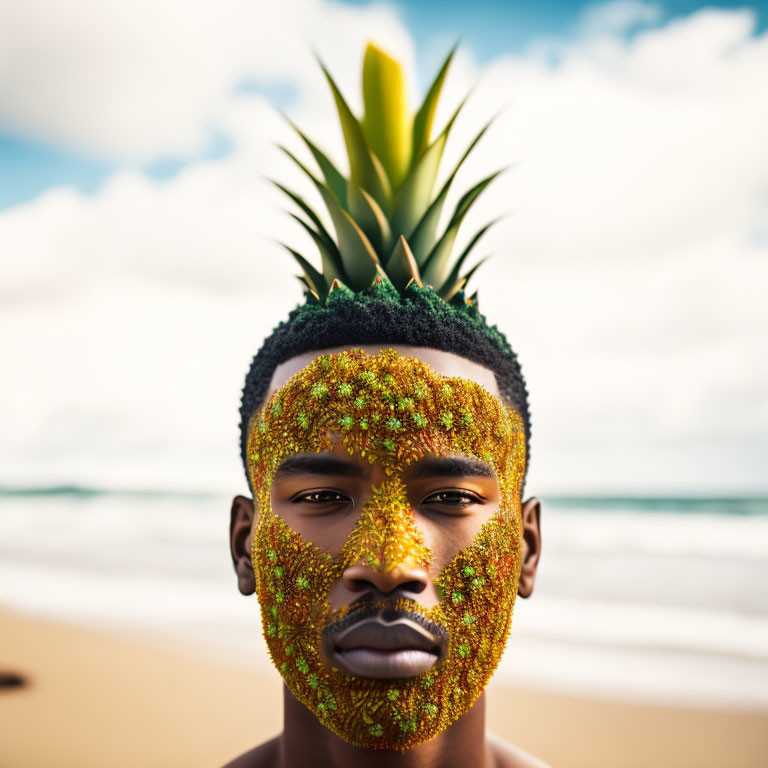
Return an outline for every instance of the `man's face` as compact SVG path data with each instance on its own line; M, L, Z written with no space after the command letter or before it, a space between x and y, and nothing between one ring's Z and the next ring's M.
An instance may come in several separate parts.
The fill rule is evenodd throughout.
M441 376L421 360L399 356L391 350L368 356L361 351L320 356L278 389L253 421L249 442L251 480L259 510L251 551L266 637L274 661L290 689L327 727L349 742L365 747L404 748L436 736L471 707L498 663L509 628L521 562L520 488L525 465L523 428L519 416L473 380Z
M372 598L378 600L401 598L417 602L424 609L432 609L441 602L436 581L444 567L475 540L481 528L500 506L499 482L490 464L458 454L447 456L428 455L403 468L396 478L388 477L381 462L369 463L357 453L350 455L337 437L331 451L318 454L299 453L283 461L271 486L271 508L292 530L324 551L339 559L359 518L374 506L405 507L404 519L413 523L413 531L400 536L399 548L382 546L378 566L353 557L338 579L331 587L327 597L331 613ZM412 628L419 637L385 622L373 622L373 628L358 636L350 631L342 638L327 638L323 645L324 662L354 675L373 678L408 678L429 670L445 653L442 637L432 637L417 626ZM375 490L384 491L384 498L374 499Z

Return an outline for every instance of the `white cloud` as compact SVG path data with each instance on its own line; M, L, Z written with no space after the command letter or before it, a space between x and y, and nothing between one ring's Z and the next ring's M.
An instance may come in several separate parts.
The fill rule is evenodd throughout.
M479 277L483 311L506 331L520 355L532 394L534 437L531 491L742 492L767 489L758 451L768 450L768 369L762 353L767 325L764 208L768 179L768 98L762 85L768 65L768 36L753 37L749 12L705 10L624 39L619 32L584 38L561 48L561 63L553 68L536 54L499 58L487 68L450 145L453 158L485 118L509 100L509 106L472 158L461 184L501 165L516 164L479 205L474 225L507 208L515 212L483 244L494 256ZM299 297L290 277L295 271L271 239L303 242L262 177L290 178L310 193L272 146L274 140L294 141L263 99L227 94L211 112L218 128L233 138L235 152L227 158L191 165L177 178L158 184L137 173L119 173L92 199L61 188L0 214L0 238L8 255L2 287L2 381L0 454L5 468L0 483L64 480L140 485L190 482L220 486L241 484L235 446L237 394L250 354ZM292 114L325 143L340 149L330 101L298 31L317 20L319 45L350 96L355 92L361 46L369 30L410 57L413 46L391 10L311 3L287 5L272 30L273 61L251 65L250 75L304 84ZM458 56L445 99L446 113L479 73L469 50ZM82 139L88 131L126 152L123 133L84 119L74 132ZM167 122L198 134L206 126L198 107ZM125 50L138 51L156 32L137 31ZM162 130L151 141L152 152L166 150ZM109 102L104 110L118 116L126 104ZM222 48L221 27L209 30ZM180 149L181 129L168 145Z
M188 2L181 0L57 0L29 0L23 3L0 2L0 131L23 135L85 153L146 163L164 156L187 156L203 151L220 124L220 117L241 81L296 83L309 102L320 81L311 51L316 47L345 83L357 71L361 47L369 34L379 36L412 61L411 43L393 11L385 7L356 9L326 0L284 0L274 3L227 0Z

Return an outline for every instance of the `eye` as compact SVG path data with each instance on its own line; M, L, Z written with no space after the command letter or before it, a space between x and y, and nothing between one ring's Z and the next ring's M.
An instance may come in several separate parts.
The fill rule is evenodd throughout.
M444 489L428 495L422 502L422 505L430 505L441 508L442 511L460 511L476 504L482 504L484 500L477 494L465 489Z
M352 501L349 497L337 491L330 489L319 489L298 494L292 498L292 503L304 503L316 505L335 504L350 502Z

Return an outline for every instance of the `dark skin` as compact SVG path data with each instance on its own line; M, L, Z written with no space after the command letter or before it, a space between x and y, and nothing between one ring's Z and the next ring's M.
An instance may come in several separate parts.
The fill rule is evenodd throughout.
M448 457L427 456L401 476L418 525L434 555L431 570L397 566L384 572L359 563L348 566L327 597L333 609L346 605L363 596L403 596L417 601L428 609L438 602L435 580L443 566L472 542L482 525L499 506L499 482L490 466L459 455ZM227 768L333 768L362 765L372 768L455 768L545 768L541 762L526 753L487 736L485 729L485 695L481 695L471 709L435 738L404 751L366 749L350 745L324 727L284 686L284 731L280 735L229 763ZM383 466L350 455L337 447L331 453L304 455L285 461L273 480L271 499L273 510L301 535L332 554L339 553L372 489L383 480ZM232 556L240 593L250 596L256 590L250 552L255 517L252 499L237 495L232 503L230 533ZM540 502L533 497L522 503L523 543L518 595L527 599L533 590L541 549ZM459 376L477 381L498 396L491 371L455 355L422 348L396 347L399 352L421 358L442 375ZM276 369L270 391L280 388L289 377L321 353L334 350L320 350L293 359ZM378 347L365 350L374 354Z

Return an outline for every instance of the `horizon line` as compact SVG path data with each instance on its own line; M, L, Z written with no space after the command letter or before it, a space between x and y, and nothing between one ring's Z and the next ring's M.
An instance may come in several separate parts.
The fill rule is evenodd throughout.
M0 496L122 496L145 497L181 497L212 498L227 495L227 492L216 490L191 490L160 488L115 488L103 486L82 485L75 483L56 483L52 484L12 486L13 485L0 485ZM751 502L768 502L768 492L753 494L736 494L720 493L716 494L664 493L654 494L610 491L612 492L572 492L544 493L539 495L546 501L563 502L575 502L586 501L602 503L633 502L659 503L668 502L708 502L712 503Z

